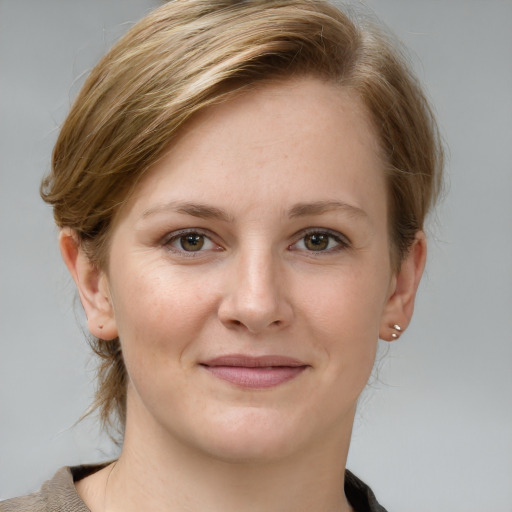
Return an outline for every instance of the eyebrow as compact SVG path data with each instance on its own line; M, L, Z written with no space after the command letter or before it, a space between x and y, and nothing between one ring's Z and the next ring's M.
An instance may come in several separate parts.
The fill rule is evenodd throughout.
M168 203L150 208L144 211L142 215L143 219L155 214L168 212L170 211L205 219L217 219L228 223L233 221L233 218L222 209L199 203L173 201Z
M299 203L292 208L289 213L290 218L319 215L333 211L342 211L354 217L367 218L368 216L366 212L360 208L341 201L333 201L319 201L308 203Z
M234 218L224 210L216 207L200 203L173 201L157 206L148 209L143 212L142 217L146 218L153 215L170 211L205 219L216 219L228 223L234 222ZM363 218L368 217L365 211L357 207L344 202L331 200L332 201L319 201L295 204L289 211L288 216L292 218L321 215L333 211L342 211L352 216Z

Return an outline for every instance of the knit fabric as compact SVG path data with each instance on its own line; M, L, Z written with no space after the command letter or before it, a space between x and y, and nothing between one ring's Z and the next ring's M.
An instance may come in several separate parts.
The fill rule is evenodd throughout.
M0 512L90 512L78 494L73 483L105 467L108 463L100 465L86 465L71 467L64 467L58 470L52 479L44 483L40 491L23 497L15 498L0 502ZM356 512L387 512L384 508L379 504L370 488L354 475L347 470L345 476L345 492L348 500Z

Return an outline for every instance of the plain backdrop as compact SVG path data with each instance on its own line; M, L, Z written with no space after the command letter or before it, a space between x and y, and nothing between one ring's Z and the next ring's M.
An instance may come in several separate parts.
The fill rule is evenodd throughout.
M368 0L363 11L373 10L410 49L414 66L434 105L449 152L447 166L448 186L446 196L430 226L429 260L411 328L381 357L378 374L361 399L348 466L371 485L382 504L392 512L512 512L512 23L511 0ZM33 491L60 466L101 460L116 456L113 448L92 419L73 425L87 407L92 395L93 364L79 324L80 308L74 299L74 289L58 253L51 211L38 197L39 180L49 168L51 150L64 117L84 75L123 32L159 2L146 0L0 0L0 499Z

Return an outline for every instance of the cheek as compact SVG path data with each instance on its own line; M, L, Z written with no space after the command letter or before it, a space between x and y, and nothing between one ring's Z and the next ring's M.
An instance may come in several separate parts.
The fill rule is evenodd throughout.
M311 319L320 330L324 330L332 335L338 334L340 339L349 340L353 337L377 339L387 291L387 277L370 270L357 270L353 266L336 272L332 272L324 276L312 275L301 281L295 295L302 298L300 307L304 312L304 316Z
M375 358L381 318L386 295L386 279L377 273L372 273L370 269L365 272L359 272L352 267L349 271L333 274L324 280L310 279L303 281L301 289L296 295L304 297L300 307L299 317L306 319L301 329L308 331L308 338L313 340L322 358L321 365L325 368L324 377L336 382L345 389L350 388L357 392L363 388L371 372Z
M167 267L158 267L151 271L147 269L143 273L134 271L128 275L134 276L123 280L115 303L115 315L124 356L129 375L134 378L137 374L157 371L158 367L170 368L180 364L186 364L186 358L182 357L191 343L199 334L202 328L209 318L213 307L214 297L203 292L206 284L191 282L189 276L175 272L171 273Z

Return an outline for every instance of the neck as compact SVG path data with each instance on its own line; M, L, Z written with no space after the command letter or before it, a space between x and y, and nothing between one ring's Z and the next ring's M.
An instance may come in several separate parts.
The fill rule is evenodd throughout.
M105 471L101 487L105 489L103 505L92 508L93 512L114 511L133 512L146 509L156 512L171 512L185 510L193 512L254 512L264 510L268 512L348 512L352 510L344 495L344 472L351 431L351 423L346 431L326 436L329 441L313 446L304 446L298 453L278 459L228 460L206 454L181 442L166 432L140 421L141 415L137 413L137 422L132 422L128 419L122 454L112 471Z

